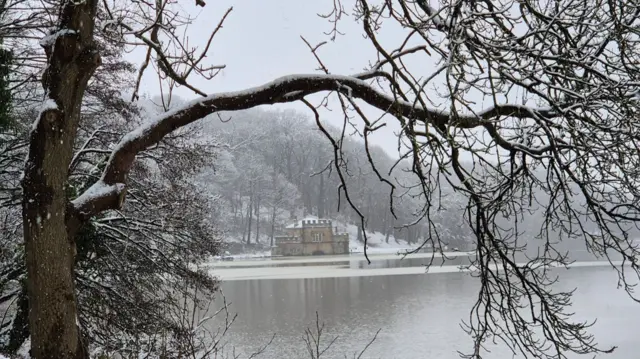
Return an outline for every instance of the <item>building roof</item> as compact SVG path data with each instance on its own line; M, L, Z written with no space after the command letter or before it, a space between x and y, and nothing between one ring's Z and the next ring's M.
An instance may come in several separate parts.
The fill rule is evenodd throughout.
M321 219L315 216L308 216L304 218L299 220L298 220L292 224L289 225L284 228L291 229L304 227L302 226L307 223L318 225L326 224L328 226L332 225L331 224L331 220L327 219Z

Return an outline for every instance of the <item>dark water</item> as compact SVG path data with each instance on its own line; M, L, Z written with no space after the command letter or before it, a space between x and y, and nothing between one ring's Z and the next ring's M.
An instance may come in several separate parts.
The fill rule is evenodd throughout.
M461 319L466 318L477 294L478 282L466 273L447 273L445 274L304 279L250 280L223 283L222 288L238 317L227 337L227 343L236 347L238 353L251 353L276 334L273 344L258 358L308 358L302 336L305 328L315 325L316 310L325 324L326 344L334 337L339 337L323 358L350 358L372 338L377 330L382 329L377 339L362 358L397 358L402 359L425 358L453 359L458 357L457 351L468 351L472 343L459 326ZM599 319L592 331L599 343L605 346L614 345L620 347L614 353L600 358L625 359L639 357L636 343L640 343L640 334L636 329L640 319L640 304L635 303L621 290L616 289L616 274L608 267L584 267L572 269L561 274L561 286L578 288L572 309L579 319ZM488 345L491 350L484 358L513 358L505 347Z

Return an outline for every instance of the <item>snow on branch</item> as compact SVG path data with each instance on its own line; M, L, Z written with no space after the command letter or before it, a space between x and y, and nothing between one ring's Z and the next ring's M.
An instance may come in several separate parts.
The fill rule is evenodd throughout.
M68 29L64 28L66 29L61 29L56 32L52 34L47 35L40 39L39 44L43 47L50 47L54 45L58 37L69 35L73 35L76 34L76 30Z
M99 180L90 187L79 197L72 201L72 204L75 210L82 215L89 215L106 209L107 208L117 208L121 206L121 202L124 198L125 188L125 183L106 184L103 180ZM118 202L114 203L113 204L114 200Z
M36 131L43 113L52 110L58 110L58 107L56 103L53 99L49 98L47 98L36 108L38 112L38 113L31 127L31 132L35 132Z
M379 71L374 74L368 73L351 76L312 74L285 76L260 86L240 91L214 94L195 100L173 110L169 111L146 123L124 136L113 152L99 182L73 202L74 206L87 215L95 214L121 204L120 200L105 201L104 198L109 195L119 197L123 192L111 186L126 184L126 177L138 153L157 143L169 133L215 112L241 110L263 105L297 101L308 95L325 91L337 91L349 96L360 99L381 110L392 114L397 117L404 117L429 123L439 127L450 126L467 129L481 126L492 129L491 119L502 116L525 118L553 117L558 115L552 110L547 108L535 108L512 104L499 105L475 114L451 116L448 112L426 108L403 100L399 100L377 90L362 79L383 76Z

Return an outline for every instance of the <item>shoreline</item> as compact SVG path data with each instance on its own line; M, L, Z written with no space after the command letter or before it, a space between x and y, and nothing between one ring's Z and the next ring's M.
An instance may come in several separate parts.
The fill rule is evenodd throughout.
M319 265L295 266L249 266L242 268L224 267L213 267L209 269L209 273L217 277L223 282L246 280L305 279L361 277L406 275L426 275L450 273L469 273L477 271L458 265L438 265L434 264L428 267L424 265L420 266L383 268L356 268L350 267L350 263L339 265L334 264L322 266L321 262L315 262ZM618 266L622 265L622 261L615 261L611 263L607 261L580 261L564 266L550 266L550 269L566 269L585 267L604 267L613 265ZM494 269L502 270L494 265ZM518 263L519 266L525 263Z
M338 263L367 262L363 253L353 253L348 255L301 256L273 257L264 257L244 258L237 260L230 261L218 260L213 260L203 264L201 266L207 268L255 267L273 267L292 264L323 263ZM398 254L398 250L386 253L382 252L369 254L369 258L372 262L383 260L402 260L403 258L410 259L417 259L440 258L444 257L449 258L473 255L473 252L457 252L431 253L420 253L410 254L405 256L404 253ZM404 249L399 250L404 252Z

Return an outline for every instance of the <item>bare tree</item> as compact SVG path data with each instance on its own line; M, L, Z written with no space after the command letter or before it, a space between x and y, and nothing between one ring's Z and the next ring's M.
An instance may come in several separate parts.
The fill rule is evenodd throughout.
M320 317L317 311L316 313L315 325L310 328L306 328L302 337L302 340L305 344L305 348L309 358L312 359L317 359L326 358L325 354L331 349L338 339L338 336L332 337L325 339L327 334L326 332L325 323L320 321ZM375 341L380 332L380 328L364 347L358 352L353 353L353 359L360 359L369 348ZM347 359L347 355L345 353L343 358Z
M23 183L23 217L33 358L82 358L88 355L77 325L77 304L74 277L77 232L85 222L105 211L122 208L127 196L128 178L138 155L177 129L215 112L246 109L260 105L300 101L308 105L334 148L333 164L341 180L344 196L364 222L364 217L343 177L346 171L341 143L323 128L316 108L306 97L328 91L338 97L346 113L358 115L364 126L361 132L367 147L370 134L384 126L384 121L397 121L401 126L400 142L408 147L401 160L409 161L421 205L419 216L430 224L440 180L469 197L466 219L475 236L477 260L482 286L469 326L477 343L471 357L479 357L483 341L491 334L500 336L513 350L535 356L560 355L568 351L590 353L601 351L585 331L588 325L572 322L566 312L570 294L552 292L550 273L517 265L519 226L534 187L547 194L542 238L550 226L559 228L563 237L582 237L592 251L604 255L617 251L630 266L616 266L629 294L633 294L625 275L638 274L637 249L628 239L627 232L637 221L638 130L638 28L640 8L634 1L613 3L594 0L543 2L454 1L433 9L426 1L388 1L377 7L364 0L356 1L355 13L379 58L368 71L352 75L334 75L321 64L322 74L287 76L248 90L208 95L188 83L191 75L212 77L222 66L202 64L211 41L197 54L182 42L181 32L189 22L173 1L139 2L132 8L90 0L60 2L55 28L42 42L48 63L41 82L46 96L31 132ZM102 61L93 30L105 19L104 27L125 41L149 48L143 71L153 59L162 80L191 89L202 98L152 119L123 137L111 152L98 181L74 199L65 191L80 119L80 110L88 85ZM397 22L407 34L394 48L385 49L376 37L383 20ZM436 58L437 68L424 76L407 64L409 58ZM537 260L547 264L566 265L566 257L548 244ZM446 105L437 106L427 88L437 79L442 80L441 95ZM369 120L361 109L364 102L386 115L377 120ZM336 27L345 10L336 1L331 18ZM583 230L586 217L597 225L597 232ZM492 105L474 106L473 96L486 98ZM509 219L515 229L498 227L499 218ZM379 172L369 155L373 171L380 180L393 187ZM583 206L572 206L574 199L581 199ZM463 153L471 158L470 163L462 163ZM317 47L312 47L313 54L321 61Z

